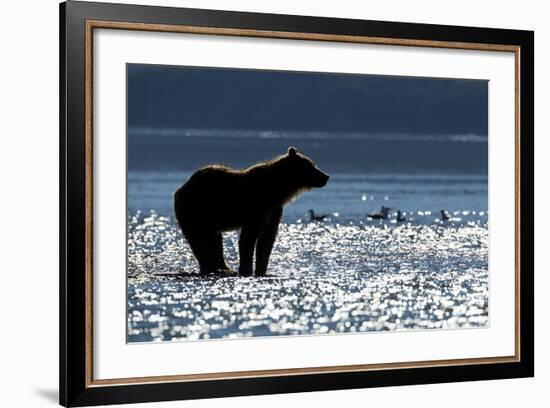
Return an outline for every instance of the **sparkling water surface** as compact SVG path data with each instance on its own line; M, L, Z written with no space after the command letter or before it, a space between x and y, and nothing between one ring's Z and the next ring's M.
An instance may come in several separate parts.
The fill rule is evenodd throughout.
M261 336L482 327L489 326L488 224L487 140L448 141L430 140L372 140L363 138L294 138L290 141L280 137L162 137L158 135L133 135L129 137L128 174L128 341L135 342L231 338ZM239 169L285 152L290 143L313 160L332 177L326 187L306 192L285 208L266 277L199 276L197 263L175 222L173 214L173 192L198 168L206 164L220 162ZM238 269L238 231L224 234L225 257L231 269ZM391 207L389 220L370 221L366 214L379 211L382 206ZM309 222L309 209L327 216L323 222ZM407 220L398 224L395 216L399 209ZM441 221L440 210L445 210L451 220Z
M266 277L240 277L233 275L203 277L198 275L198 266L188 246L171 216L137 211L128 218L128 342L230 338L254 336L317 334L390 330L484 327L488 325L488 232L486 211L482 215L462 212L448 221L439 221L436 215L416 212L413 221L398 223L394 220L372 221L365 218L355 222L333 214L326 222L309 222L305 219L281 224ZM224 252L229 266L238 269L238 236L237 232L224 234Z

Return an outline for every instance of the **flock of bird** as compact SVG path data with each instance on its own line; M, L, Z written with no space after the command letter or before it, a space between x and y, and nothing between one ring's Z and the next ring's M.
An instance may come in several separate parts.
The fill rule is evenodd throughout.
M390 207L382 206L380 212L368 213L367 217L372 220L387 220L390 216L389 212L391 209ZM309 212L310 217L310 221L324 221L331 214L316 214L312 208ZM396 214L396 222L403 222L407 220L401 210L398 210ZM445 210L440 210L441 217L441 221L446 221L450 220L450 216L448 214Z

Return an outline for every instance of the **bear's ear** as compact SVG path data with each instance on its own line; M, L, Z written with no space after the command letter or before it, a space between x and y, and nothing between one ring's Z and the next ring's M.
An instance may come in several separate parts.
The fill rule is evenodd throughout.
M288 150L288 156L291 157L295 157L297 153L297 152L296 148L292 147L289 147Z

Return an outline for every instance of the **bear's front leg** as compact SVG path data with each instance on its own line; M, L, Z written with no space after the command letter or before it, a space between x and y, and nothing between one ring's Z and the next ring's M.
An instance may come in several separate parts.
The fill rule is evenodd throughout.
M283 208L276 208L271 214L265 226L258 239L256 249L256 275L261 276L266 274L270 255L275 241L281 217L283 212Z
M254 248L256 244L257 236L256 228L254 228L247 226L243 226L240 233L239 242L239 255L240 259L239 274L242 276L248 276L252 275L253 270L252 269Z

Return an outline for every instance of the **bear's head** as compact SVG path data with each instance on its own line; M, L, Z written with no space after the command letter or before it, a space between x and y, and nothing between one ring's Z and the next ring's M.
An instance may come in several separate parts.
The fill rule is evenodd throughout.
M329 179L329 176L318 168L314 162L306 156L298 152L296 148L292 147L289 147L286 157L283 158L287 163L290 171L289 175L298 186L300 188L307 189L324 187L327 183Z

